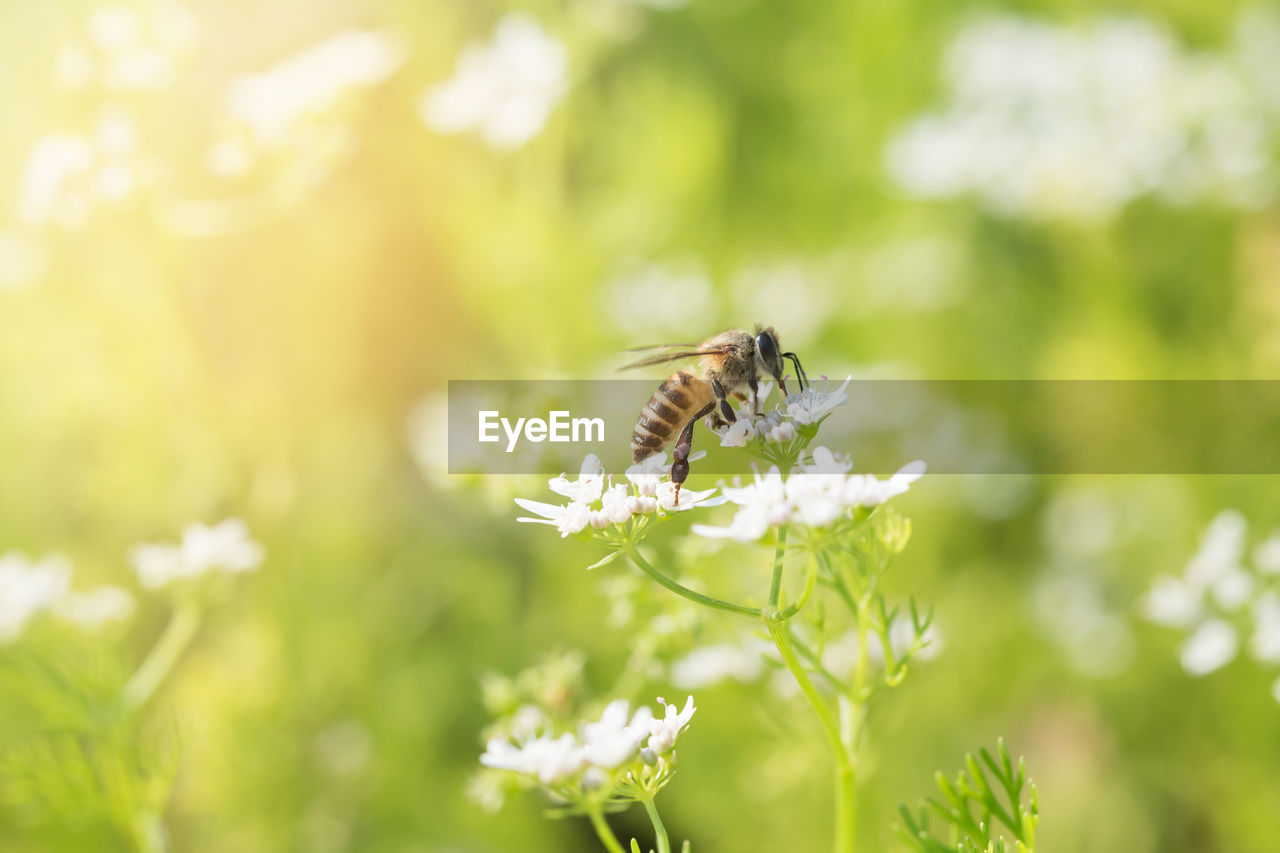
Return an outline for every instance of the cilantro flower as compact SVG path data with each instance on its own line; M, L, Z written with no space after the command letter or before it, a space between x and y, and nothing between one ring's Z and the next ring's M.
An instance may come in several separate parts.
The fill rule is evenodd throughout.
M675 501L675 484L664 478L667 472L665 454L658 454L628 468L625 475L630 485L615 482L603 473L603 466L596 455L587 455L577 478L570 481L564 473L548 481L549 488L557 494L570 499L568 504L553 504L521 498L515 498L515 504L534 515L518 517L517 522L544 524L555 527L563 538L590 528L603 529L615 525L625 525L634 518L687 510L700 506L713 506L724 502L724 498L716 495L716 489L700 490L680 489L678 505ZM695 461L700 456L694 453L690 458Z
M724 497L740 507L728 528L697 524L692 527L693 533L710 538L726 538L744 542L757 541L772 527L793 523L814 527L829 526L855 507L875 507L907 491L912 483L923 475L926 466L920 461L909 463L884 482L871 475L847 475L852 463L824 447L814 448L809 462L798 465L796 471L785 480L775 465L763 476L757 471L753 482L743 487L722 487Z

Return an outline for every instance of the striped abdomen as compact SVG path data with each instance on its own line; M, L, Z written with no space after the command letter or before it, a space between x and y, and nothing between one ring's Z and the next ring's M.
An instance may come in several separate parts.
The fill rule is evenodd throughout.
M680 431L696 413L715 397L709 384L687 371L681 370L664 381L654 393L640 414L631 439L632 458L637 463L659 452L670 442L676 438Z

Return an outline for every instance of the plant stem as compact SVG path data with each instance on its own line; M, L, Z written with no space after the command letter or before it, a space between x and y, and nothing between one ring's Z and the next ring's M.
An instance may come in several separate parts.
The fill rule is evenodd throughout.
M141 812L134 817L130 828L132 839L139 853L163 853L167 848L163 826L155 814L147 812Z
M605 820L601 809L598 804L588 807L587 814L597 835L609 853L625 853L621 844Z
M769 600L769 610L771 614L777 610L780 601L782 577L784 568L787 533L786 525L779 526Z
M816 689L798 657L789 637L785 623L766 619L765 624L783 660L819 719L836 762L834 852L839 853L853 853L856 848L856 793L854 771L849 752L841 736L840 725L835 715Z
M761 615L760 609L725 601L699 593L682 585L658 571L643 558L636 549L632 548L626 551L640 569L664 587L689 600L701 605L759 619Z
M124 715L135 712L147 702L163 682L192 640L199 626L201 611L195 603L183 602L178 605L164 631L138 669L124 686L117 700L117 706Z
M658 812L654 800L651 796L641 799L655 830L657 849L656 853L672 853L667 832Z

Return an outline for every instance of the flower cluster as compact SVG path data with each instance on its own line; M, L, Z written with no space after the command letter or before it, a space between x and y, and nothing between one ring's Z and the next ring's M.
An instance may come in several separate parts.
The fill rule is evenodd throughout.
M675 484L663 478L666 463L665 454L659 454L628 468L625 475L630 484L612 483L612 477L606 477L602 463L594 454L586 457L575 480L569 480L564 473L548 481L550 489L570 501L566 504L551 504L519 498L514 502L538 517L520 517L516 521L552 525L565 537L590 528L598 530L617 525L625 525L635 517L686 510L699 506L713 506L724 502L723 497L713 497L716 489L698 491L682 488L677 505Z
M232 518L212 526L194 524L187 526L180 544L141 544L132 549L130 556L141 584L148 588L160 588L176 581L197 578L215 569L237 574L258 568L263 558L263 547L249 537L248 528L242 520Z
M127 6L105 6L95 9L88 18L86 39L67 42L60 49L55 60L60 81L69 89L82 90L97 85L111 91L155 90L171 84L175 77L177 66L196 38L196 22L189 10L175 3L161 3L153 6L145 13Z
M536 136L567 89L567 55L563 44L545 32L535 19L524 13L509 13L498 25L490 45L471 44L464 49L452 78L429 89L422 98L419 111L424 124L441 133L452 134L475 130L491 148L516 149Z
M951 197L973 192L989 208L1007 215L1083 220L1104 219L1132 200L1155 192L1171 203L1215 202L1248 209L1267 203L1274 195L1276 177L1270 152L1276 140L1265 92L1270 74L1266 51L1274 55L1275 44L1256 49L1257 38L1242 38L1232 54L1184 51L1161 26L1140 18L1110 18L1084 26L1061 26L1013 15L985 16L966 25L954 38L945 57L950 101L940 109L918 117L893 139L886 154L890 172L907 191L919 197ZM1266 21L1241 19L1240 33L1264 33Z
M1272 536L1253 549L1252 570L1246 566L1247 523L1241 514L1229 509L1215 518L1208 528L1196 553L1188 562L1181 577L1162 575L1157 577L1141 603L1145 617L1156 623L1181 629L1187 634L1180 652L1181 665L1191 676L1205 676L1233 661L1240 649L1241 626L1251 630L1247 651L1260 665L1280 665L1280 532ZM1274 689L1280 702L1280 678Z
M0 643L11 642L20 636L29 622L43 612L52 611L68 620L93 629L105 622L124 619L133 611L134 603L128 592L114 587L102 586L88 592L75 592L70 588L72 569L67 561L59 557L51 557L32 562L20 554L12 552L0 556Z
M707 426L719 434L723 447L743 447L756 438L765 443L787 444L794 441L802 432L812 434L820 423L836 408L845 404L849 400L846 390L852 379L850 375L839 387L832 391L809 384L803 391L789 395L771 411L756 415L753 410L755 401L746 400L738 407L737 420L731 425L715 423L708 417ZM764 400L774 387L771 382L763 382L758 388L757 399Z
M814 449L807 462L802 461L788 477L784 478L777 466L772 467L762 476L757 470L753 482L745 486L723 487L724 496L739 508L728 528L697 524L692 526L692 532L706 537L734 539L743 542L757 541L771 529L786 524L798 524L811 527L828 526L857 507L875 507L904 492L924 473L924 463L920 461L909 463L884 482L869 474L851 475L852 462L822 446Z
M99 206L122 204L150 181L155 170L152 162L138 150L138 134L133 116L119 109L103 110L92 131L84 133L52 133L39 138L29 152L23 173L19 206L21 218L31 225L56 224L69 227L79 225Z
M666 783L675 760L674 749L679 736L689 724L696 708L690 695L682 709L658 699L665 709L664 716L657 717L648 706L642 706L632 712L626 699L616 699L606 707L598 720L582 723L578 735L571 733L553 734L542 718L534 718L531 724L542 730L526 734L521 740L518 733L497 736L490 740L480 762L487 767L509 771L538 781L558 795L571 801L590 794L601 798L628 798L628 788L639 785L650 796Z
M226 179L243 175L267 156L288 155L289 172L296 181L326 174L333 159L350 146L350 132L337 107L353 94L385 81L404 61L404 49L390 36L374 30L345 30L285 58L262 71L237 75L228 87L220 134L208 149L207 166L212 173Z

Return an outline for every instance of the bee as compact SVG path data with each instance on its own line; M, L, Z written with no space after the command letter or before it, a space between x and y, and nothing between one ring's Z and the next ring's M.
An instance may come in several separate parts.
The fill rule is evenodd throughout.
M728 397L745 401L749 392L753 402L753 414L759 416L758 380L762 377L773 377L785 398L784 359L792 360L802 392L807 380L796 353L782 351L774 328L757 325L753 334L740 330L725 331L699 344L673 344L639 349L665 348L669 351L626 365L623 369L644 367L692 358L699 358L698 372L681 369L672 374L658 387L641 412L634 428L630 445L634 462L638 463L660 452L674 439L671 479L675 486L675 504L690 469L688 459L692 446L694 423L710 414L717 424L733 424L737 419Z

